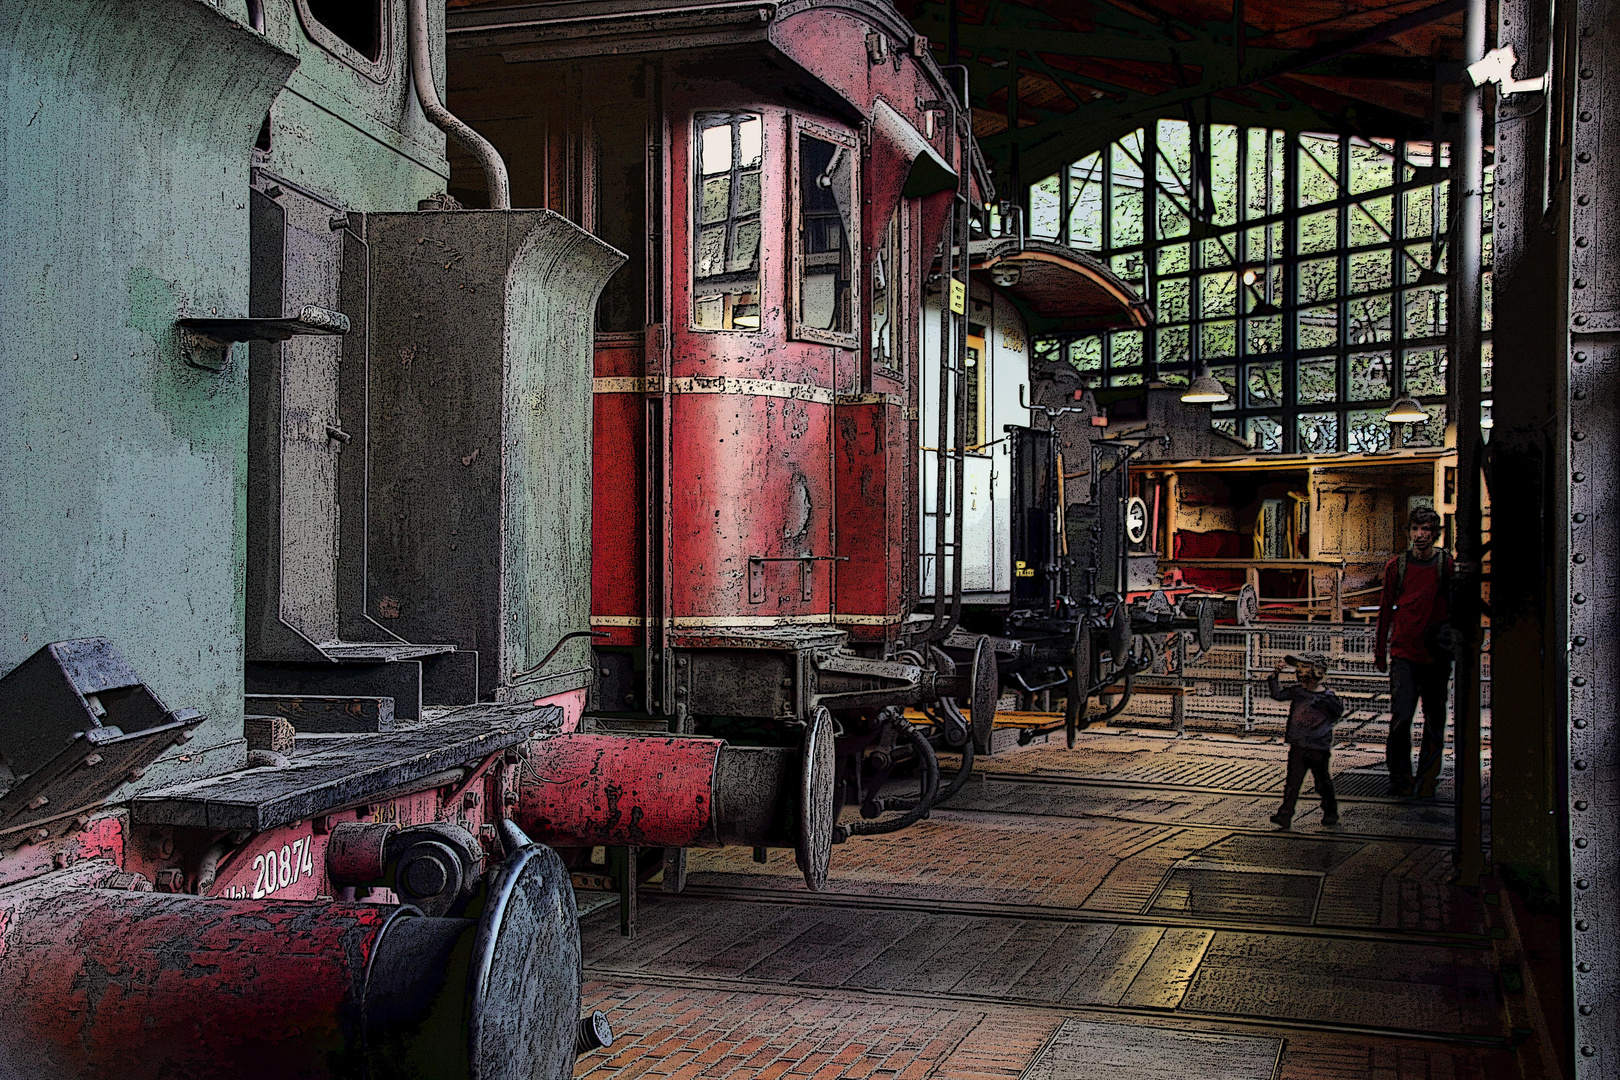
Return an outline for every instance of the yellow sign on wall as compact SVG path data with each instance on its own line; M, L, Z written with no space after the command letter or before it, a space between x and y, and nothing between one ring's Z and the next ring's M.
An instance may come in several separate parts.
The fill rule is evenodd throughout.
M950 282L950 310L955 314L966 314L966 288L964 283L953 278Z

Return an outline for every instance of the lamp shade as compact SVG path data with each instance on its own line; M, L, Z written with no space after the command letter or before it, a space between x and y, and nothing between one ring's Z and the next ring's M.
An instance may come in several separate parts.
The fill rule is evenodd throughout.
M1428 421L1429 416L1422 406L1411 397L1402 395L1395 400L1385 418L1388 423L1407 423Z
M1217 403L1226 401L1229 396L1223 385L1205 370L1181 394L1180 400L1185 403Z

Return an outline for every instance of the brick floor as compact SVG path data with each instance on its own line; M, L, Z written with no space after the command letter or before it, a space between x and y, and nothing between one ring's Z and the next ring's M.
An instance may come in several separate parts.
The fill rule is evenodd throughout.
M1282 1037L1276 1080L1492 1080L1539 1075L1505 1048L1323 1031L1308 1020L1488 1036L1501 1029L1489 950L1342 944L1239 931L1149 926L1173 867L1241 865L1264 881L1267 866L1324 875L1312 915L1317 925L1484 934L1487 917L1477 895L1449 885L1449 806L1364 797L1345 802L1339 831L1322 830L1313 797L1303 801L1293 835L1280 836L1268 824L1286 748L1263 738L1168 739L1158 734L1090 731L1075 751L1034 745L985 762L999 780L969 786L957 803L900 835L858 839L835 849L829 891L868 897L1017 904L1138 920L1127 924L987 918L943 908L855 909L644 896L642 937L619 939L611 910L586 922L587 1007L607 1010L617 1035L613 1048L581 1060L576 1076L620 1080L644 1077L791 1080L1018 1080L1066 1016ZM803 890L790 852L774 851L764 866L740 850L691 852L690 881L699 886ZM1335 751L1335 771L1378 767L1383 748L1364 745ZM1103 777L1112 785L1035 783L1020 777ZM1221 790L1165 789L1167 782Z

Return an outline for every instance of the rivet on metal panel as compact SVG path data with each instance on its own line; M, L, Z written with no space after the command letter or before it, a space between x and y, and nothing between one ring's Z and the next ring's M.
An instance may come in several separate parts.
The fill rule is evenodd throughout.
M1576 800L1573 805L1575 810L1580 811L1585 811L1588 807L1587 801L1583 800Z
M1582 593L1576 593L1573 597L1574 602L1577 604L1584 604L1586 601L1586 596Z
M1589 317L1583 314L1581 315L1576 315L1573 321L1578 326L1583 326L1587 324ZM1578 246L1585 246L1583 244Z
M1585 473L1577 471L1572 474L1572 480L1577 483L1585 481Z
M1589 1045L1583 1045L1581 1048L1581 1053L1585 1056L1590 1057L1596 1054L1595 1048Z
M1584 677L1578 676L1573 679L1573 684L1578 687L1584 687L1587 681Z
M1589 163L1592 158L1590 153L1584 151L1577 154L1577 160L1582 163Z
M1584 278L1576 278L1573 283L1575 288L1579 289L1583 289L1588 285Z
M1577 964L1577 970L1583 973L1591 972L1591 964L1584 962Z
M1585 890L1590 887L1590 882L1586 879L1582 878L1576 880L1575 884L1578 889Z
M1588 1004L1583 1004L1579 1006L1579 1013L1584 1016L1588 1016L1592 1014L1593 1008Z
M1588 725L1588 721L1583 718L1574 719L1573 726L1578 730L1584 730Z
M801 598L805 601L810 601L814 599L813 580L813 562L805 561L800 564L801 580Z
M1584 351L1577 351L1574 355L1575 362L1585 362L1587 356Z
M1590 927L1589 921L1582 919L1584 920L1577 920L1575 925L1577 930L1581 932L1586 932Z
M1577 759L1574 763L1574 768L1578 771L1584 771L1588 766L1587 760L1581 759Z
M1584 400L1587 396L1585 389L1576 389L1573 393L1574 400Z
M1577 553L1572 557L1575 564L1584 564L1586 561L1586 557L1584 553Z
M1583 122L1589 122L1592 118L1592 112L1583 110L1579 115L1580 120Z
M1574 842L1574 846L1579 849L1584 849L1588 846L1589 842L1586 838L1577 838Z
M1580 77L1583 79L1590 79L1593 73L1591 68L1583 68L1580 72Z
M1578 524L1583 523L1586 519L1586 514L1578 512L1573 515L1573 521ZM1579 643L1584 643L1584 638L1583 640Z
M101 755L97 754L92 754L85 757L84 764L87 767L93 767L101 763L103 759Z
M1588 238L1584 236L1576 238L1575 245L1579 248L1584 248L1588 246L1589 242Z

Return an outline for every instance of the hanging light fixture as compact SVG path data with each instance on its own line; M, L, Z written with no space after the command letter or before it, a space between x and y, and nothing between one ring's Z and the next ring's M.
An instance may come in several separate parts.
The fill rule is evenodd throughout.
M1429 415L1414 398L1402 394L1395 399L1385 417L1386 421L1392 423L1402 423L1425 422L1429 419Z
M1229 395L1223 385L1211 375L1207 366L1201 366L1198 375L1183 392L1180 398L1181 402L1198 404L1207 403L1219 403L1228 400Z
M999 287L1011 287L1017 285L1021 278L1021 265L1017 262L1001 262L991 267L991 277L994 284Z

